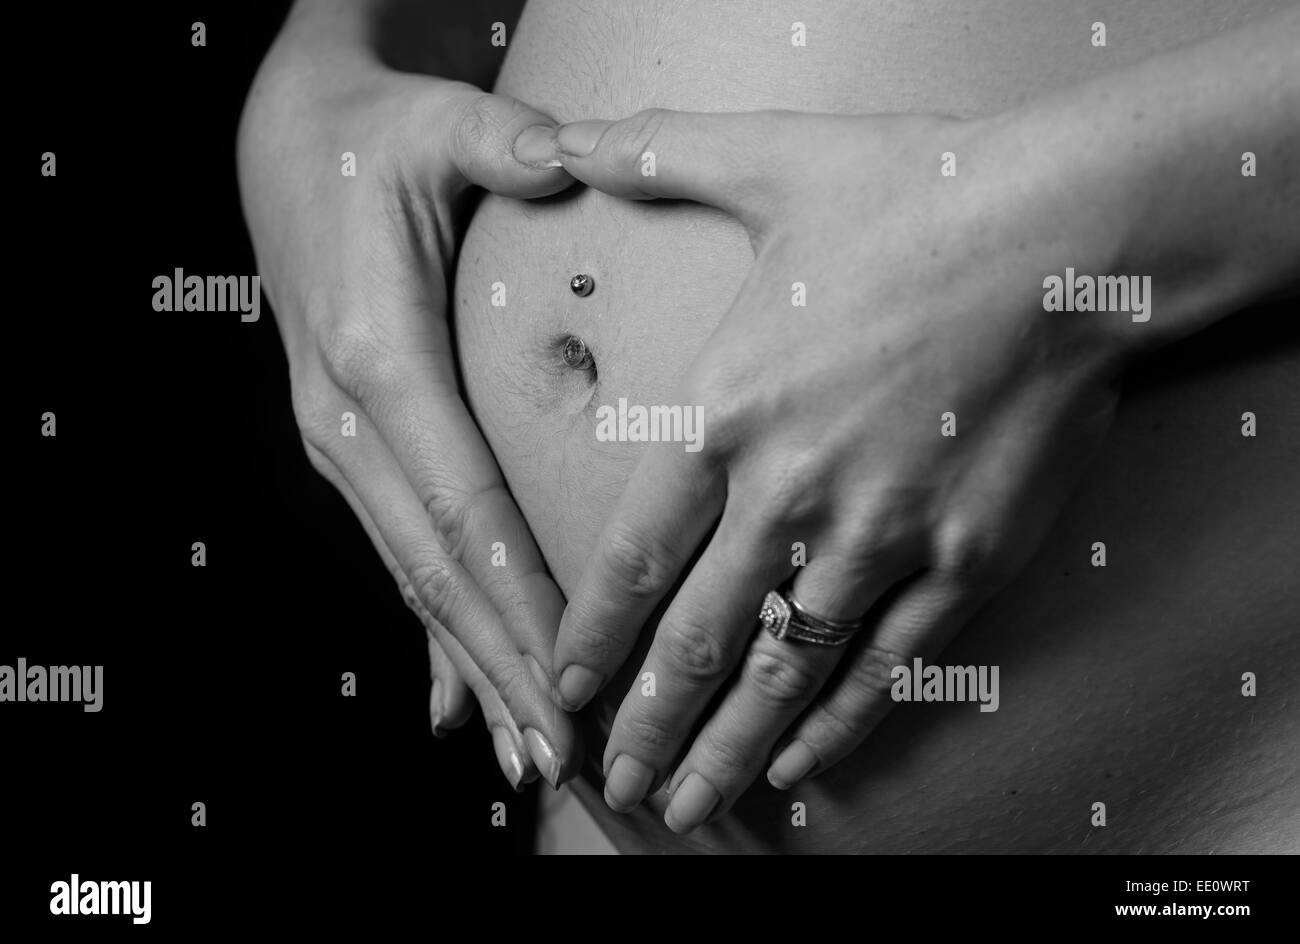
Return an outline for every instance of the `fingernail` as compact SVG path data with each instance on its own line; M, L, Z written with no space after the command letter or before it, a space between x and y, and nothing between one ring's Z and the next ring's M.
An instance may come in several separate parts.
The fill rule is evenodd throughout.
M673 795L668 808L665 813L665 822L671 830L679 834L687 832L702 824L719 804L721 797L717 790L697 772L691 772L682 782Z
M540 773L552 787L558 789L561 765L558 755L547 739L535 729L529 728L524 730L524 742L528 753Z
M785 790L801 780L811 772L818 762L817 756L805 742L795 739L783 750L772 764L767 774L768 781L778 789Z
M502 726L497 726L492 729L494 747L498 761L503 773L516 791L521 793L525 775L524 765L509 733Z
M562 165L557 157L556 132L553 126L535 125L525 128L516 138L512 147L513 155L518 162L534 167L558 167Z
M606 781L604 795L607 805L616 812L625 813L633 811L645 796L654 778L654 771L642 762L626 754L620 754L615 758Z
M601 137L612 122L601 120L586 120L562 125L556 134L556 139L561 152L574 157L588 157L594 150Z
M441 731L439 727L444 713L443 700L443 686L439 678L434 678L432 685L430 697L430 714L433 733L435 737L442 738L446 733Z
M567 710L575 711L581 708L595 695L601 684L600 676L583 666L577 665L570 665L562 672L557 690Z

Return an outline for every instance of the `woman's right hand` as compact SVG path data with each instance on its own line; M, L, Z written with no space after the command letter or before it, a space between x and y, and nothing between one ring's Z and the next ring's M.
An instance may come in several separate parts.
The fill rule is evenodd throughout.
M553 120L516 101L460 83L391 71L378 63L299 36L290 26L273 48L254 83L241 123L238 150L240 188L258 265L288 355L294 411L310 461L343 494L427 631L434 676L431 709L435 731L463 724L472 709L466 685L482 706L503 771L516 789L540 773L554 786L576 772L579 743L569 718L554 708L542 666L549 666L564 602L459 392L447 318L447 275L458 241L453 210L472 184L512 197L536 197L562 190L573 181L561 168L527 164L530 126L554 126ZM355 158L355 175L344 174L348 151Z

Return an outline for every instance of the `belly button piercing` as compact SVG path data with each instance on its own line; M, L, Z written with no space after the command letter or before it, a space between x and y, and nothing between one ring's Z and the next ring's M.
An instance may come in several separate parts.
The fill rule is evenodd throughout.
M577 370L589 370L594 365L594 361L585 342L579 337L571 335L565 339L562 351L563 359L568 367Z
M570 281L570 287L573 292L580 297L585 297L591 294L594 289L594 280L590 275L584 274L579 274L574 276Z

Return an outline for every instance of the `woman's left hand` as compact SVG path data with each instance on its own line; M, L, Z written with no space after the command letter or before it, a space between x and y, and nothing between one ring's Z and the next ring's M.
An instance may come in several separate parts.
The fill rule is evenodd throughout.
M1093 201L1090 181L1058 166L1035 166L1035 133L1007 119L963 120L911 116L857 117L778 112L709 115L651 110L617 122L579 122L559 130L563 166L573 177L617 197L689 199L719 207L741 220L757 257L731 308L689 370L672 406L703 407L703 449L656 445L641 460L563 616L552 670L567 709L587 703L626 658L653 608L681 580L638 677L655 673L652 698L638 681L621 705L605 754L606 802L625 812L667 780L672 795L665 821L681 833L726 810L763 770L778 788L824 770L849 754L891 707L891 668L936 655L987 598L1019 571L1031 556L1110 425L1124 353L1144 327L1128 314L1045 311L1044 278L1056 273L1119 274L1114 228L1128 222L1122 193ZM773 638L755 622L766 593L793 577L792 593L809 612L838 621L867 620L849 644L835 648ZM705 709L725 686L725 694L709 718Z

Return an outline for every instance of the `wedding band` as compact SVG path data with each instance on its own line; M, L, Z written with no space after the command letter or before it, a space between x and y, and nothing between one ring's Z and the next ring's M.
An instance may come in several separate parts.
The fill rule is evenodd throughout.
M766 596L759 614L759 626L778 640L792 640L827 646L838 646L847 643L862 626L864 620L845 621L831 620L811 613L798 603L791 592L772 591Z

